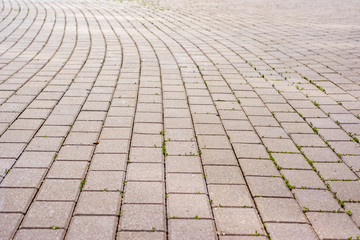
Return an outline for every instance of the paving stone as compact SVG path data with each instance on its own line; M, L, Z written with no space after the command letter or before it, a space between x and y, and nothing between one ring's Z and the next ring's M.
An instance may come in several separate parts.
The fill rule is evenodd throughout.
M274 221L278 222L305 223L308 221L307 220L301 209L297 203L294 199L266 198L256 198L255 201L263 221L266 222L270 222Z
M88 164L85 162L81 161L55 161L52 166L48 174L47 173L47 178L58 178L81 179L83 178L86 172Z
M3 239L11 239L15 233L23 217L23 215L18 213L15 214L11 213L0 213L0 238Z
M162 181L163 179L163 164L151 163L130 163L129 165L128 163L127 174L127 180L132 181Z
M245 182L239 167L235 166L205 166L204 168L207 184L245 184Z
M65 138L70 129L70 126L42 126L39 130L36 135L36 137L63 137Z
M239 159L239 162L242 170L245 176L280 176L280 175L273 162L268 160L245 159L244 159Z
M1 187L21 187L34 188L38 188L46 172L46 170L42 169L34 169L26 168L22 169L18 168L14 168L6 175L5 179L1 182Z
M248 208L216 208L212 211L214 211L214 215L217 228L220 234L255 234L257 233L264 234L264 231L259 217L254 209Z
M304 209L308 209L311 211L332 211L336 210L337 211L341 208L337 201L333 196L330 191L324 190L301 189L294 189L293 192L295 195L296 199L300 204L300 206Z
M164 184L160 182L127 182L125 186L124 203L132 203L137 204L141 203L164 204L165 195L165 191Z
M240 185L208 185L209 196L212 201L212 205L214 206L235 207L245 207L254 206L251 196L246 186Z
M30 240L34 239L45 240L62 240L65 234L65 230L61 229L55 229L57 230L51 229L22 229L18 230L14 239L19 240Z
M90 161L94 148L93 146L65 146L61 148L57 157L55 158L58 160L71 160L86 161Z
M238 158L255 158L259 159L264 158L264 159L269 158L269 156L264 146L260 144L233 144L234 150L235 148L235 153Z
M145 205L135 204L137 205L129 204L124 204L122 210L122 214L121 214L119 226L120 230L138 230L165 231L165 211L163 205L151 205L149 204Z
M281 178L267 177L247 177L247 182L249 186L249 188L253 196L276 197L291 197L292 195L288 188L286 186L284 182Z
M342 180L346 179L357 180L358 178L350 169L346 164L342 163L314 163L314 166L322 177L326 180L337 179Z
M66 239L114 239L116 230L117 221L117 217L111 216L75 216L73 218L66 236Z
M129 160L132 162L162 162L163 160L163 156L162 149L160 148L131 148L130 153Z
M21 153L25 147L27 145L20 143L0 143L0 158L17 158Z
M201 155L203 164L206 165L216 164L223 165L237 165L237 161L234 152L231 150L225 150L207 149L203 149Z
M84 186L84 190L96 190L101 191L105 190L114 191L121 191L123 186L124 172L120 171L90 171L87 176L86 182Z
M302 169L312 169L311 165L310 165L304 157L300 154L277 153L276 153L272 153L272 155L274 158L274 159L279 166L283 168Z
M21 225L22 228L49 228L52 226L56 227L63 228L67 227L71 217L73 206L74 208L74 203L70 202L34 202L30 207Z
M212 240L216 239L215 230L214 224L212 220L208 220L184 219L169 219L169 239L186 240L186 239L203 240Z
M55 154L55 152L24 152L16 162L16 167L25 167L44 168L48 168L53 161Z
M112 170L119 171L124 171L125 169L127 159L126 158L126 154L95 154L92 159L91 162L90 166L90 170L97 170L108 171Z
M311 226L306 224L286 223L267 223L265 228L269 231L271 238L272 239L277 240L298 239L305 239L314 240L318 239L318 238Z
M212 218L211 209L209 204L209 200L207 195L201 194L169 194L167 200L167 209L168 213L167 214L169 218L195 218L196 216L199 218Z
M46 179L43 183L36 198L37 200L44 201L54 200L59 201L75 201L77 198L80 191L80 180L70 180L50 179Z
M171 173L167 174L166 179L167 193L198 193L198 192L202 193L206 193L205 184L203 176L200 174L186 174Z
M198 136L197 138L199 143L199 147L202 149L231 149L231 146L227 137L225 136Z
M193 173L202 173L202 168L200 158L196 156L169 156L167 157L166 158L166 171L169 172L186 173L184 172Z
M360 235L360 231L356 225L347 214L343 213L322 213L310 212L306 214L314 229L321 239L345 239L350 237L355 238Z
M324 142L318 135L314 134L292 134L291 136L294 141L298 146L317 147L325 147L327 146Z
M66 139L64 144L69 145L92 145L97 142L98 136L98 134L97 133L93 133L75 132L70 132Z
M181 156L188 155L198 155L198 150L195 142L173 142L171 141L166 143L166 150L169 156L174 155L178 156L183 155Z
M161 240L162 239L166 239L166 234L163 232L137 232L121 231L123 232L118 232L117 237L118 240L148 240L157 239Z
M309 170L281 170L281 172L289 182L290 186L294 186L297 188L315 188L320 189L320 188L324 189L325 187L324 183L322 181L315 171Z
M80 197L74 213L76 215L112 215L117 216L119 212L121 197L119 192L85 192L80 193Z
M35 133L35 131L31 130L7 130L0 138L0 142L15 143L26 143L30 142L31 139Z
M0 188L0 212L12 212L25 213L32 200L34 195L35 195L35 190L33 189L8 188Z
M331 149L327 148L301 148L301 149L307 157L309 160L317 162L334 162L339 160L339 158Z
M359 181L328 181L325 183L328 183L332 191L337 193L336 194L337 198L344 201L360 201L360 192L359 190L360 186Z
M127 153L128 151L129 140L101 140L97 146L95 152L98 153L108 153L106 154L112 153L116 154L121 153Z

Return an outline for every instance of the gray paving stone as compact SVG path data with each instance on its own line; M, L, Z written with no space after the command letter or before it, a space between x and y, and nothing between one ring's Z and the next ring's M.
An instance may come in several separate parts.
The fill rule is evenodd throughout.
M73 206L74 208L74 203L70 202L34 202L30 207L21 225L22 228L49 228L52 226L56 227L63 228L67 227L71 217Z
M360 231L356 225L347 214L343 213L322 213L310 212L306 214L314 229L321 239L327 239L325 238L332 239L345 239L350 237L355 238L360 235Z
M266 222L272 222L277 221L275 222L304 223L308 222L300 207L294 199L288 199L282 198L284 199L270 198L256 198L255 201L263 221Z
M0 212L18 212L25 213L32 200L34 195L35 195L35 190L33 189L8 188L0 188Z
M169 219L169 239L186 240L186 239L203 240L211 240L216 239L215 229L213 221L211 220L181 219Z
M217 228L220 234L254 234L258 233L263 234L264 232L260 219L255 210L250 208L214 208L214 215Z
M0 237L3 239L11 239L15 233L23 217L23 215L18 213L14 214L8 213L0 213Z
M119 226L120 230L148 230L165 231L165 211L163 205L151 205L149 204L145 205L135 204L137 205L129 204L125 204L122 209Z
M14 239L19 240L31 240L37 238L35 239L44 240L59 240L63 239L65 234L65 230L61 229L55 229L57 230L51 229L21 229L17 231L17 232Z
M75 216L73 218L66 236L66 239L114 239L116 230L117 221L117 217L111 216Z
M277 240L298 239L305 239L314 240L318 239L318 238L315 233L311 226L306 224L284 223L267 223L265 228L269 231L271 239Z

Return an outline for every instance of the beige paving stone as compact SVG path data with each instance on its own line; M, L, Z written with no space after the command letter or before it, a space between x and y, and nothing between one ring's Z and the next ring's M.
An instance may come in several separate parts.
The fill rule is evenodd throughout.
M14 239L19 240L31 240L37 238L35 239L44 240L59 240L63 239L65 234L65 230L61 229L21 229L17 231L17 232Z
M294 186L297 188L308 188L325 189L325 186L323 182L320 178L316 173L315 171L309 170L281 170L281 172L289 182L290 186Z
M325 183L328 183L332 191L337 193L336 194L337 198L344 201L360 201L360 193L359 188L360 186L359 181L328 181Z
M34 195L35 195L35 190L33 189L8 188L0 188L0 212L10 212L25 213L32 200Z
M0 142L17 143L28 143L35 133L35 131L31 130L7 130L0 138Z
M0 237L3 239L11 239L15 233L23 217L23 215L18 213L14 214L10 213L0 213Z
M188 239L201 240L211 240L216 239L215 229L213 221L211 220L181 219L169 219L169 239L173 239L184 240Z
M161 240L162 239L166 239L166 233L162 232L142 232L120 231L122 232L118 232L117 237L118 240L140 240L148 240L157 239Z
M47 175L47 178L61 178L78 179L82 179L85 175L88 164L85 162L81 161L55 161L52 166Z
M204 165L213 165L211 164L220 165L237 165L237 161L234 152L231 150L225 150L207 149L203 149L201 153L201 155L202 161Z
M101 140L97 146L95 152L96 153L106 153L108 154L113 153L117 154L122 153L127 153L128 149L129 141L127 140Z
M127 180L132 181L162 181L163 179L163 164L153 163L130 163L129 165L128 163L127 174Z
M37 169L23 168L25 169L18 168L14 168L7 174L5 178L1 183L1 187L21 187L34 188L38 188L47 170L43 169Z
M210 184L245 184L245 182L239 167L235 166L205 166L204 169L207 183Z
M121 191L123 186L124 172L120 171L90 171L87 176L86 181L86 182L83 189L85 190L112 191Z
M127 155L125 154L95 154L92 159L91 162L90 166L90 170L99 170L108 171L113 170L120 171L124 171L127 159Z
M59 153L56 158L58 160L71 160L86 161L90 161L92 153L93 153L94 149L94 147L92 146L64 146L60 149Z
M201 194L169 194L167 200L167 214L169 218L205 218L212 219L211 209L209 204L209 200L207 195Z
M203 174L188 174L172 173L168 173L166 179L167 193L198 193L198 192L202 193L206 193L206 189L204 179L202 175Z
M66 137L66 136L70 129L70 126L42 126L39 130L36 135L36 137Z
M302 150L300 151L304 152L304 153L309 160L317 162L336 162L340 159L339 158L331 149L327 148L304 148L306 147L300 149Z
M124 204L122 210L119 226L120 230L140 230L161 231L165 231L165 211L163 205L152 205L148 204L144 205L139 204L133 205L135 204Z
M165 194L165 187L163 183L159 182L127 182L125 186L124 203L132 203L141 204L139 203L148 204L148 203L155 204L164 204Z
M75 201L80 191L80 180L70 180L50 179L46 179L43 183L37 195L36 199L42 201L46 200L47 201L51 200L62 201Z
M74 212L75 215L110 215L117 216L119 212L120 203L121 201L121 197L119 192L85 192L80 193L80 197Z
M249 188L253 196L264 197L291 197L292 195L288 188L286 186L283 180L283 179L276 177L278 178L272 177L247 177L246 179L249 186Z
M318 239L318 238L311 226L306 224L286 223L267 223L265 228L269 231L271 239L277 240L298 239L305 239L314 240Z
M238 158L248 158L265 159L269 158L269 156L264 146L260 144L233 144L234 150L235 148L235 153Z
M24 149L26 145L21 143L0 143L0 158L17 158L21 153Z
M114 239L116 230L117 221L117 217L111 216L75 216L73 218L66 236L66 239Z
M274 159L279 166L283 168L302 169L312 169L311 165L310 165L304 157L300 154L277 153L276 153L272 153L272 155L274 158Z
M21 228L49 228L52 226L56 227L63 228L67 227L71 217L72 210L75 204L71 202L34 202L30 207L21 225Z
M198 136L197 138L199 143L199 147L202 149L230 149L231 147L231 146L227 137L225 136Z
M248 206L253 207L254 205L250 195L249 191L246 186L242 185L208 185L209 196L212 201L212 206L236 207L245 207L243 206L250 207Z
M242 170L245 176L280 176L280 175L273 162L268 160L245 159L244 159L239 159L239 162Z
M197 146L195 142L175 142L171 141L166 143L166 150L169 156L170 155L183 156L190 155L190 156L194 155L198 155L198 151Z
M180 173L186 173L184 172L193 173L202 173L202 168L200 158L197 156L170 156L166 157L166 170L167 172Z
M360 235L360 231L356 225L347 214L343 213L322 213L310 212L306 214L316 233L318 234L320 238L325 239L345 239L350 237L355 238Z
M277 222L306 223L307 220L300 207L294 199L276 198L256 198L255 200L257 207L264 222L271 222L275 221Z
M255 234L257 233L264 234L264 231L259 217L254 209L248 208L214 208L214 215L217 228L220 234Z
M293 192L295 195L296 200L299 202L300 206L304 209L308 209L311 211L332 211L336 210L337 211L341 208L337 201L333 196L331 192L326 190L322 190L302 189L294 189Z
M132 162L162 162L163 160L163 156L162 149L160 148L145 148L139 147L141 148L131 148L130 153L129 160Z
M46 168L48 168L52 162L54 158L55 154L54 152L24 152L16 162L15 166L20 168L23 167Z
M336 180L334 179L343 180L357 180L358 178L350 169L348 166L343 163L314 163L314 166L322 177L326 180Z

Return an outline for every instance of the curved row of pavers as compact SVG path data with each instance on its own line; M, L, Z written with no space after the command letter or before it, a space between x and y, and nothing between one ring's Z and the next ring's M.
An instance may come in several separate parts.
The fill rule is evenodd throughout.
M206 124L209 123L208 121L215 119L213 114L207 114L207 111L200 118L204 117L205 119L200 119L200 122L197 122L196 118L200 117L195 115L200 115L195 113L198 113L198 111L201 111L196 109L201 109L203 110L208 108L212 105L214 106L214 102L215 102L217 110L209 110L209 113L212 111L216 114L217 112L221 114L221 111L229 110L230 113L233 114L232 111L236 111L231 108L229 108L226 105L233 106L240 106L237 104L232 94L225 90L227 85L223 85L223 80L215 81L211 84L208 82L210 80L223 79L219 78L220 75L215 71L220 70L211 66L211 64L209 65L209 62L202 63L204 59L202 56L201 61L199 63L195 61L195 64L188 64L191 63L191 58L186 58L187 53L186 51L179 53L179 59L185 58L186 60L183 62L179 60L179 65L175 67L173 65L169 71L171 74L162 74L160 76L158 71L151 70L159 65L152 63L156 60L154 57L155 54L147 53L150 52L149 50L145 51L147 54L144 55L153 55L148 62L146 60L145 63L142 57L142 63L144 63L144 66L149 66L149 72L144 73L142 76L144 77L139 80L145 79L143 81L147 82L147 81L154 82L154 83L150 83L150 85L145 85L144 91L149 94L144 94L149 96L144 96L142 100L139 99L139 103L143 103L141 101L149 101L150 98L150 104L147 106L151 108L151 103L155 102L157 106L154 106L154 109L158 110L152 110L154 112L153 114L141 114L142 111L139 111L136 116L145 116L141 118L142 120L139 120L139 123L145 124L148 121L154 123L152 118L158 119L159 116L159 105L161 105L161 93L153 89L146 89L147 87L152 86L158 87L160 79L154 80L161 76L161 79L174 80L174 81L171 81L172 84L168 84L178 86L179 83L179 76L174 73L176 72L179 67L182 71L182 76L186 76L182 78L184 83L186 83L187 96L189 96L189 104L190 104L191 113L194 114L191 118L194 123L198 123L200 130L197 130L197 124L195 124L195 131L198 137L197 139L200 145L200 148L204 149L201 151L201 153L206 152L207 150L210 151L218 151L221 152L221 151L230 150L227 142L229 141L225 139L224 141L224 136L226 136L223 131L221 131L221 125L218 120L214 120L218 124ZM226 211L226 204L224 205L219 203L222 207L218 206L214 206L213 211L206 214L204 216L196 215L194 218L202 218L202 221L195 221L196 224L186 224L189 222L194 222L194 220L189 219L189 210L185 211L185 216L181 215L184 213L181 212L173 216L173 217L179 218L178 221L175 220L170 222L175 222L171 223L169 222L169 236L175 236L170 234L176 234L176 229L184 228L184 225L189 227L192 227L192 229L198 229L196 227L204 228L202 226L208 226L209 231L205 233L210 233L214 231L211 223L211 221L206 221L212 214L215 213L216 227L219 228L221 226L223 227L224 225L221 225L221 212ZM130 164L128 169L129 169L128 175L126 176L126 179L130 179L125 181L130 181L125 183L126 188L129 183L129 189L133 180L134 183L133 188L138 189L141 185L145 185L140 183L143 181L153 180L154 182L160 182L157 184L154 183L153 186L157 185L158 187L160 183L160 186L162 181L161 179L158 178L159 176L158 174L163 170L159 171L159 167L161 168L162 164L149 165L150 164L142 163L142 164L134 164L134 165ZM180 201L177 198L184 199L184 196L182 196L187 194L184 194L185 192L181 192L185 190L180 190L180 192L176 192L176 190L174 192L171 192L171 186L178 186L178 184L171 184L175 180L176 183L177 178L181 177L188 177L194 174L186 175L187 173L183 173L189 170L181 169L182 170L174 169L167 174L166 174L167 183L166 189L169 190L168 193L171 193L165 197L169 199L167 203L168 210L170 211L172 204L173 206L177 206L177 200ZM194 144L193 143L194 138L185 139L180 137L180 142L173 141L176 137L172 138L172 141L166 143L166 150L169 155L176 155L176 153L182 155L186 153L192 155L195 154L196 155L196 148L193 148ZM162 145L161 137L157 134L157 130L153 130L153 132L150 131L150 133L155 133L154 136L147 136L147 141L141 138L146 136L139 136L135 134L133 135L136 138L132 139L133 141L131 141L131 149L133 151L136 151L132 149L144 147L146 149L150 146L153 146L151 141L149 139L153 139L155 146L153 150L154 152L159 152L160 149L156 149ZM185 109L188 108L184 105L185 101L183 94L179 94L173 93L173 91L170 91L171 93L169 93L169 99L166 99L167 97L165 97L166 94L164 93L164 102L163 101L164 111L164 116L166 116L165 111L167 107L165 103L167 102L165 100L169 100L170 103L170 109L179 107ZM130 226L128 229L126 227L123 229L121 224L123 224L124 220L120 222L120 230L124 230L130 231L132 230L135 232L131 234L151 235L156 234L159 235L159 233L136 233L137 230L152 231L155 229L155 231L165 231L166 228L165 224L163 227L151 227L151 230L149 225L141 226L137 229L139 226ZM216 186L220 186L222 190L223 186L232 186L233 182L231 182L233 179L219 178L220 180L217 181L222 181L222 180L228 181L229 180L230 182L212 182L211 177L209 177L209 174L206 175L206 181L208 184L207 188L210 193L210 198L212 194L216 194L216 191L213 193L210 191L213 188L216 189ZM137 215L140 211L138 210L142 208L136 209L134 206L134 201L138 200L128 200L128 205L125 204L122 207L124 209L123 216L126 219L126 216L128 219L133 219L134 215L131 215L131 211L133 214ZM208 204L205 204L204 199L206 199L206 195L201 194L201 192L199 194L197 192L193 192L193 196L185 196L190 198L187 201L191 202L194 197L195 199L203 199L199 200L202 203L197 206L203 209L196 209L194 212L204 210ZM144 31L147 35L147 39L151 39L152 41L149 42L153 42L152 44L155 49L160 48L158 51L163 53L164 50L166 52L165 48L162 45L163 49L161 49L161 46L157 46L155 41L149 36L145 28L149 28L149 26L142 26L137 23L135 25L139 29L141 34L144 34ZM247 234L247 235L260 233L259 234L266 234L260 230L255 230L255 233L253 233L250 227L249 229L245 229L244 232L239 232L239 229L231 229L230 231L223 231L224 234ZM138 175L131 172L138 172L139 171L143 172L142 170L145 168L147 171L144 172L149 173L150 166L153 166L156 176L149 176L150 178L154 177L157 178L154 181L153 179L141 179L145 174L140 174L141 176L137 176ZM207 171L211 171L206 169L217 169L215 171L220 170L222 168L215 164L215 166L207 166L207 165L213 165L214 163L211 164L204 164L205 154L201 157L203 164L206 165L202 169L199 169L197 175L200 175L205 170L205 174ZM146 42L147 40L138 40L141 39L141 36L133 32L130 33L137 37L135 37L135 40L139 41L140 51L145 49L149 49L151 46L143 42ZM257 171L255 173L248 174L249 176L246 177L247 182L249 183L250 189L253 196L255 196L252 190L250 180L252 177L256 178L253 175L265 177L265 176L275 176L275 175L267 175L268 173L261 173ZM248 118L244 118L244 116L242 118L234 118L238 120L237 123L242 123L248 121L250 119L250 123L253 123L255 125L255 129L258 129L256 127L266 127L267 125L258 125L256 123L252 122L251 117L252 114L247 114ZM224 147L225 149L222 149L221 143L220 146L217 144L215 146L211 146L211 144L201 144L202 141L210 141L210 142L218 139L222 139L220 142L224 142L225 145L228 145ZM242 141L245 139L253 139L251 141L255 141L251 143L258 143L259 141L258 137L252 138L254 135L250 137L249 136L245 138L241 136L241 140L235 140L235 143L242 143L238 145L244 145ZM129 123L129 119L126 118L122 120L126 121L125 126L123 125L124 123L116 123L114 127L121 127L121 131L125 131L122 129L122 127L128 127L132 125L131 122ZM186 148L183 154L183 150L180 150L180 152L169 151L172 149L172 146L178 147L178 146L185 145L189 145L189 148ZM221 123L224 123L222 125L225 126L225 131L230 132L237 129L232 129L234 126L230 125L230 128L227 129L226 120L234 120L231 116L229 119L223 117L223 121ZM237 184L236 186L244 186L243 182L238 182L242 180L241 174L239 175L239 171L235 176L235 184ZM81 224L81 221L87 221L87 218L78 217L73 219L73 224L76 225L83 225ZM115 137L111 137L112 141L105 141L107 143L110 144L110 143L118 144L119 147L123 143L127 141L121 141L121 140L114 141L116 139ZM156 209L160 211L158 212L162 217L156 220L164 219L164 212L162 212L161 207L159 208L158 205L152 204L156 206L153 206L156 211ZM212 99L214 99L215 101L210 100L210 96L206 94L206 89L208 89L213 92L212 93L215 94L215 98L212 96ZM234 81L234 84L239 83L238 79L239 75L232 80L231 77L228 78L227 81L228 82ZM237 163L232 163L236 165L231 167L228 166L225 168L225 170L230 172L236 168ZM165 117L165 133L169 132L173 128L170 123L170 127L166 127L166 117ZM187 120L181 120L181 119L171 119L168 122L175 121L178 124L184 121L186 122ZM192 125L185 124L186 128L189 128L187 130L184 130L185 132L189 132L193 129ZM114 180L122 179L122 175L117 173L113 177ZM191 57L196 59L197 58L192 56L193 53L190 52L194 50L191 46L185 46L191 49L187 51L189 52ZM165 67L163 67L160 64L162 72L166 73L167 72L162 70L163 69L168 69L167 65L171 64L164 64ZM219 163L220 165L229 165L224 163L225 160L221 161L221 158L215 159L221 162ZM83 138L83 141L89 141L89 135L95 136L96 134L87 134L88 136L86 138ZM203 84L194 84L193 86L192 83L198 83L198 81L201 83L201 81L206 80L207 81L205 85L203 81ZM255 133L253 128L245 133L252 135L250 132ZM232 210L235 207L234 203L231 203L229 206ZM245 163L241 164L243 171L246 176L245 169L246 167L243 167ZM225 67L224 71L226 75L227 71L230 71L228 67ZM202 85L200 93L197 92L196 89ZM175 92L182 92L180 91L179 87L175 87ZM151 212L147 212L147 214L150 214L151 216L152 212L150 211L152 208L145 208ZM246 67L246 65L243 67L246 68L250 72L252 71L252 68ZM200 69L203 77L198 73L198 65ZM141 131L139 133L149 133L149 130ZM176 53L179 50L176 47L172 53ZM244 106L245 112L246 112L246 107L254 107L252 105ZM193 95L188 93L192 90L196 92ZM202 55L204 53L196 52L195 55ZM129 75L134 76L133 72L134 70L130 71ZM157 58L162 58L158 56L161 56L158 52L156 52ZM263 81L261 78L256 81L262 83ZM187 40L183 40L182 44L186 44ZM121 132L122 134L118 134L122 136L126 135L124 132ZM240 132L234 133L236 137L236 134L245 134ZM281 230L273 230L273 232L281 232ZM165 62L168 61L168 56L163 58L165 58ZM209 103L204 106L201 105L204 103L203 100L205 101L205 103ZM220 100L219 102L226 101L224 103L217 103L217 100ZM234 142L234 140L229 133L230 139ZM83 142L74 143L74 144L85 144ZM161 35L161 32L156 32L156 35ZM167 41L170 41L164 36L161 39L166 39ZM112 151L115 151L112 149L109 150L110 153L114 153ZM247 94L244 91L240 96L244 96L243 94ZM114 199L116 199L117 194L114 194ZM61 235L62 234L60 230L57 234ZM106 173L110 177L111 174L109 172ZM101 174L101 173L93 173L93 175ZM212 134L217 134L218 136L212 136ZM100 213L99 215L106 215L104 213ZM230 216L231 214L225 214L225 216ZM257 147L255 144L250 147ZM181 156L178 156L179 159L183 159ZM212 201L209 202L213 203L215 200L211 199ZM231 225L224 227L231 228ZM266 228L272 229L270 228L270 224L267 224L269 227ZM112 231L105 231L107 234ZM250 90L252 92L251 95L253 94L253 91L249 89L244 90ZM175 112L180 112L180 110L175 110ZM149 202L139 202L144 204ZM218 218L216 214L220 212ZM188 233L194 233L192 231L188 231ZM211 130L206 129L210 126ZM90 188L88 191L95 190ZM156 29L151 29L151 31L155 31ZM209 74L206 74L206 71L209 71ZM158 196L161 196L161 190ZM217 155L211 154L212 157ZM95 224L90 222L89 225ZM175 129L179 127L177 124ZM105 153L101 151L97 153ZM119 181L115 181L118 185ZM116 220L114 220L116 217L112 218L115 222ZM225 86L225 89L220 88ZM161 118L158 123L161 123ZM268 164L269 161L266 161L266 164ZM248 72L246 70L243 70L244 72ZM235 72L231 72L230 76L232 74ZM171 99L175 98L173 102ZM179 132L180 130L176 130L176 132ZM284 199L288 198L286 195ZM75 227L69 229L76 229ZM285 138L286 136L280 135ZM177 37L174 37L174 39L177 39ZM175 45L177 44L171 41ZM171 57L169 53L169 59ZM147 57L144 57L144 59L147 59ZM266 87L263 87L264 85L261 86L266 89ZM139 92L141 93L141 87ZM223 94L226 94L226 96L223 96ZM264 114L270 116L270 114ZM220 130L216 129L220 127ZM127 158L123 156L125 160ZM88 193L88 196L90 196L90 193ZM275 197L271 195L269 197ZM224 207L224 211L221 208ZM341 217L344 216L344 214L341 215ZM171 229L174 229L174 231L171 231ZM211 238L211 234L208 237ZM193 71L197 72L194 74ZM189 157L183 158L188 159ZM201 196L198 196L196 194L201 195ZM205 95L203 95L205 90ZM201 98L203 96L207 97ZM102 139L100 139L100 144ZM190 156L196 158L195 156ZM132 158L130 157L130 162ZM194 161L192 163L197 163ZM261 163L264 164L265 161ZM82 196L87 196L84 194ZM58 201L58 199L53 201ZM152 199L150 201L155 201ZM131 217L129 218L129 213ZM206 77L209 76L209 79ZM140 137L141 140L138 140ZM107 192L109 189L108 189L105 192ZM178 210L175 208L175 211ZM202 64L206 64L204 66ZM206 101L210 101L210 102L206 102ZM153 124L150 125L155 126ZM183 126L179 126L183 128ZM161 127L157 129L161 129ZM190 133L184 134L186 135ZM89 177L92 176L90 174ZM105 190L106 188L101 190ZM251 204L249 206L251 208ZM81 215L81 213L77 213ZM97 221L99 221L99 217ZM183 222L181 218L183 218ZM167 137L164 138L168 139ZM247 240L249 237L246 238ZM235 76L237 73L235 73ZM255 77L256 75L253 75ZM189 78L189 80L186 79ZM182 116L184 115L180 114ZM112 129L110 131L115 129ZM58 160L61 160L60 158ZM156 159L159 160L159 158ZM174 162L175 160L172 160ZM240 163L243 161L240 161ZM171 163L169 164L171 166ZM128 191L131 192L131 190ZM83 198L86 199L86 197ZM256 217L254 219L257 219ZM92 218L94 220L95 218ZM54 227L57 227L54 225ZM212 235L214 237L215 235Z

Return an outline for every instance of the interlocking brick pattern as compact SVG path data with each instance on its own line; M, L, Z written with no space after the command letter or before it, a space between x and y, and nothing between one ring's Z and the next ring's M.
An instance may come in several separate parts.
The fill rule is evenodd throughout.
M250 239L360 239L360 147L358 137L360 133L360 3L352 0L334 1L227 0L221 1L129 0L71 1L1 0L0 8L0 239L169 239L174 240L187 239L211 240Z

